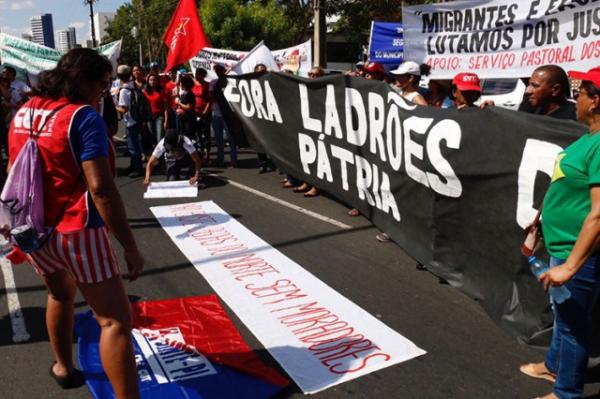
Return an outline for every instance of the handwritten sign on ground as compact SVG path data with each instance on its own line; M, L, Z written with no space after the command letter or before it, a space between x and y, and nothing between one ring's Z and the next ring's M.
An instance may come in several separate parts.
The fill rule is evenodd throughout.
M281 365L304 393L314 393L335 385L416 357L426 352L353 303L254 234L230 216L212 201L153 207L152 211L168 235L219 295Z
M147 190L144 194L144 199L161 198L183 198L196 197L198 193L198 187L190 185L189 180L184 180L182 181L157 182L153 182L149 185Z

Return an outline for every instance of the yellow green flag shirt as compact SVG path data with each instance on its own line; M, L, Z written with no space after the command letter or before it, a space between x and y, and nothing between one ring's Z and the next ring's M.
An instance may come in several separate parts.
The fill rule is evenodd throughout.
M542 223L545 245L550 255L560 259L566 260L572 250L584 222L591 208L590 190L592 185L600 185L600 133L592 134L588 133L566 148L557 158L551 184L544 200L542 215Z

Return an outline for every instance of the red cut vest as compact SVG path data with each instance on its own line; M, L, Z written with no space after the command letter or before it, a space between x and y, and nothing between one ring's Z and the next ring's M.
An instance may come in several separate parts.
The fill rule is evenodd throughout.
M70 138L72 134L78 134L77 129L73 124L76 114L89 105L83 104L70 104L67 99L56 100L34 97L23 105L17 112L11 123L9 134L9 154L10 164L14 162L20 150L29 138L32 119L34 133L38 133L40 128L44 125L38 137L38 144L41 160L43 180L45 223L47 227L53 227L58 223L56 228L61 234L80 230L86 227L88 222L88 201L87 188L83 174L71 146ZM52 111L62 106L60 110L51 115ZM64 207L64 215L57 221Z

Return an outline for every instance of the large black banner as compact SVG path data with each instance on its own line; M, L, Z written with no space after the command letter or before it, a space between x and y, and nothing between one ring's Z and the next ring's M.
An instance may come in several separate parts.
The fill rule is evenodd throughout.
M519 249L524 237L523 228L532 221L549 183L556 154L585 132L585 127L576 123L495 108L456 110L441 110L413 105L405 101L385 84L341 75L309 80L281 74L270 73L229 78L224 94L235 115L239 117L253 147L270 155L279 168L326 191L358 209L405 250L435 274L478 301L488 314L505 329L529 344L545 344L542 331L550 325L552 318L547 297L530 272L526 261Z

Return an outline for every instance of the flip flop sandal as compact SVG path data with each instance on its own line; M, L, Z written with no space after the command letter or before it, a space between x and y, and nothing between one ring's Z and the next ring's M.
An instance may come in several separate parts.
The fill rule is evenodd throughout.
M543 379L553 383L557 382L556 381L556 376L551 373L537 373L530 368L534 364L532 363L527 363L529 364L524 364L520 366L520 371L524 374L530 377L539 379Z
M354 217L356 217L360 215L360 212L356 209L350 209L352 210L348 211L348 215Z
M314 197L319 196L319 192L315 193L306 192L305 194L304 192L304 197Z
M74 368L70 373L65 376L59 376L54 373L53 369L54 363L52 363L49 372L50 377L54 379L59 386L63 389L71 389L80 387L85 384L85 378L83 374L80 370Z

